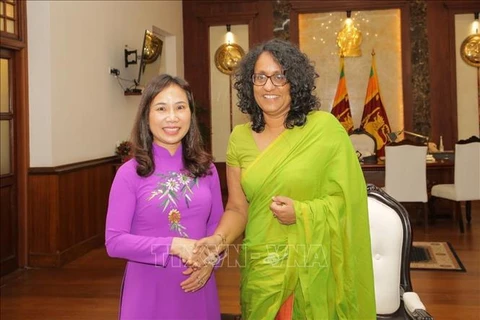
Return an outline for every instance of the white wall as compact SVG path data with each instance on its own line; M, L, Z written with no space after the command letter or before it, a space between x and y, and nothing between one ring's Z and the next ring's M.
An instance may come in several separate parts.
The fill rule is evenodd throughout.
M458 139L465 139L471 137L472 135L479 136L479 107L478 103L479 89L479 84L477 78L477 68L469 65L460 57L460 48L463 41L468 35L472 34L472 25L474 18L473 13L467 14L455 15L455 41L456 63L457 106L458 128Z
M114 154L115 143L120 140L128 139L140 96L124 96L123 91L114 77L108 74L109 67L114 67L120 70L122 78L137 79L139 64L125 68L123 51L126 45L131 49L137 49L140 54L145 29L157 28L165 31L173 37L169 43L175 46L176 53L175 66L167 69L179 76L184 76L182 1L27 1L28 26L30 147L30 167L55 166L110 156ZM130 85L127 81L124 86Z

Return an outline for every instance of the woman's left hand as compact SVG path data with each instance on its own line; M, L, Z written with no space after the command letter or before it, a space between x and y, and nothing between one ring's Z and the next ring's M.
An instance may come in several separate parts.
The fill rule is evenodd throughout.
M185 292L194 292L202 288L206 283L209 279L212 273L214 266L210 264L207 264L202 267L198 269L194 270L193 268L189 268L182 273L186 275L191 275L188 279L184 281L180 284L182 288Z
M272 202L269 207L272 212L274 217L282 224L289 225L296 223L296 218L295 211L292 199L287 197L281 196L272 196Z

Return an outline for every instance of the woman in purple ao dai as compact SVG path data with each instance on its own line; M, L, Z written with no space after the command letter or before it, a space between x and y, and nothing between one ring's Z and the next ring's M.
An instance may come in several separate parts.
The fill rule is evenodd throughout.
M223 213L219 178L211 156L204 149L194 111L194 100L188 84L184 80L166 75L161 75L152 79L144 90L132 132L133 158L121 166L117 172L111 188L106 223L106 248L109 256L127 260L122 287L119 319L125 320L146 320L161 319L176 320L187 319L204 320L220 319L219 303L212 263L198 270L189 269L182 262L190 257L196 240L212 234Z

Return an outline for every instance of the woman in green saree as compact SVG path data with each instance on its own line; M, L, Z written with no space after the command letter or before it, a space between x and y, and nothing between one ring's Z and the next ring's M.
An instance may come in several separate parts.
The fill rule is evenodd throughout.
M243 319L375 319L375 302L365 181L357 157L346 132L340 123L329 113L318 111L319 102L313 93L316 73L307 56L289 42L273 39L251 50L243 59L235 75L235 87L238 91L239 109L250 116L251 122L234 128L230 137L227 152L227 181L229 194L225 212L214 236L198 241L197 247L218 245L223 250L244 232L241 258L241 306Z

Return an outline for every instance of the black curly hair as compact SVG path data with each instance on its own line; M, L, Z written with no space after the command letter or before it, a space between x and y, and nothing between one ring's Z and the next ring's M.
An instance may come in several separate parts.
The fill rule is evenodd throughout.
M237 105L240 109L242 113L248 114L252 123L252 130L258 133L263 131L265 127L265 122L262 110L258 105L254 97L253 89L252 76L254 72L255 65L259 57L263 52L267 52L271 53L275 60L285 70L285 74L290 85L291 105L284 123L285 127L290 129L296 126L303 126L306 122L306 115L312 111L320 108L320 102L313 92L315 88L315 80L318 76L312 63L308 57L298 49L299 48L290 42L278 39L273 39L259 45L248 52L241 61L234 75L234 87L237 91L238 102Z
M200 132L196 117L194 99L189 83L183 79L166 74L161 74L150 80L143 92L131 136L131 140L133 147L133 154L138 164L136 170L138 175L144 177L150 176L155 171L155 164L153 160L153 135L149 127L149 118L151 103L158 94L170 86L177 86L184 90L187 96L189 108L191 112L191 121L189 129L182 141L183 159L185 169L192 177L200 177L211 174L210 166L213 160L212 155L205 151L203 141Z

